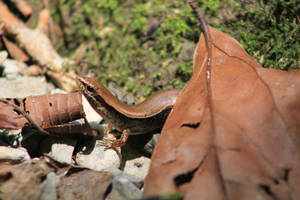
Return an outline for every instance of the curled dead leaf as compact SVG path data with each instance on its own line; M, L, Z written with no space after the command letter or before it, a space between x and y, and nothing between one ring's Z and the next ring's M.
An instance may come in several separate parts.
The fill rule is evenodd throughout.
M9 101L20 108L20 109L25 111L40 127L45 129L53 127L54 125L58 125L85 117L83 110L81 95L78 93L72 93L70 94L58 94L50 95L30 96L23 98L7 98L4 100ZM5 128L18 129L28 124L27 119L13 107L2 102L0 102L0 128Z

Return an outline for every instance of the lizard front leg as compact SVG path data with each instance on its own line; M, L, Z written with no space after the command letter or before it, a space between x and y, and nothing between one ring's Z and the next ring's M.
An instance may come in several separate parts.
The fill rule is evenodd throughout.
M126 144L128 137L131 133L132 132L128 129L124 129L122 132L122 134L120 138L113 142L109 144L108 145L107 147L108 149L111 148L121 147Z
M117 147L121 147L127 143L128 137L131 133L130 129L124 129L122 132L121 137L118 139L113 140L111 139L102 139L104 140L100 143L105 146L107 147L104 149L116 149ZM107 135L111 130L113 126L108 124L108 128L107 126L104 134Z

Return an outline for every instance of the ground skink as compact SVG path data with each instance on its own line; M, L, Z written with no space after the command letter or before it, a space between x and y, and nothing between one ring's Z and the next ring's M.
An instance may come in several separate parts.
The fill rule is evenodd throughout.
M100 83L96 79L82 76L77 76L76 81L80 91L86 98L97 113L107 122L109 126L114 128L121 132L122 132L121 138L112 143L109 147L119 147L124 145L129 135L142 134L158 132L161 130L166 119L172 109L181 90L177 89L163 91L156 93L140 104L134 105L129 105L122 102L116 97Z

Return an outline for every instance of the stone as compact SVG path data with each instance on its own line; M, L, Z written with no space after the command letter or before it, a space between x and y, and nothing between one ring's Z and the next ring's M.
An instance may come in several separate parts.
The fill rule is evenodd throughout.
M5 98L9 97L11 98L18 97L22 97L40 95L47 94L54 87L52 84L48 84L46 81L45 77L29 77L25 76L23 77L19 77L10 79L6 78L0 78L0 86L1 84L0 93L0 98Z
M111 81L108 84L108 90L121 101L127 104L135 104L137 103L135 99L132 95L129 94L116 84L115 82Z
M41 200L55 200L57 199L57 195L56 188L59 182L61 177L65 175L67 171L59 175L57 175L53 172L50 172L47 176L43 183L41 185L42 191L43 191L41 196Z
M109 149L105 150L105 146L101 145L101 141L97 140L95 141L87 141L83 146L82 150L76 154L76 164L81 167L84 167L98 171L100 171L106 168L110 167L114 167L119 168L121 162L120 153L120 148L113 149Z
M148 141L145 145L143 150L147 153L151 155L158 140L160 136L160 133L156 133L158 134L153 134L153 135L150 141Z
M141 157L134 158L126 161L125 163L124 172L129 174L143 179L147 176L149 169L151 161L150 158L143 156L139 156Z
M13 148L8 146L0 146L0 162L8 161L14 163L19 163L28 160L30 160L30 157L26 149L21 147L17 148Z
M137 177L144 179L146 176L148 172L151 160L146 155L143 151L142 145L139 149L136 145L134 145L137 141L132 142L134 143L128 143L122 147L122 163L121 165L124 172ZM140 137L140 140L144 138ZM144 135L140 135L138 136L143 136Z
M7 51L0 51L0 65L2 65L2 63L6 60L8 55Z
M20 71L24 71L27 67L27 66L24 62L16 61L18 60L9 59L5 59L2 63L1 65L4 67L4 74L8 77L17 77L17 76Z
M45 153L48 156L57 161L61 163L72 164L72 158L74 149L77 142L75 139L69 138L46 138L42 143L40 146L42 149L41 148L41 153Z
M127 179L123 177L121 177L117 179L113 179L112 185L112 189L108 196L107 196L106 200L132 200L141 199L142 195L142 191L138 188L132 183Z
M111 167L104 169L104 171L112 173L114 175L114 179L126 179L133 184L138 188L142 188L144 180L143 179L136 176L131 175L124 172L119 169L118 169L114 167Z

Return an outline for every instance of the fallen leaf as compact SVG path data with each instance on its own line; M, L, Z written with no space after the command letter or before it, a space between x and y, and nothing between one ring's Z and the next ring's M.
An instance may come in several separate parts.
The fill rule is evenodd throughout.
M84 117L85 115L83 110L82 103L81 95L78 93L72 93L68 94L56 94L50 95L30 96L23 98L6 98L5 100L10 102L18 107L22 110L26 112L40 127L45 129L53 127L55 125L59 125L64 123L73 121ZM0 101L0 128L15 129L19 129L27 125L28 123L27 119L13 107L4 103Z
M19 200L23 200L32 199L30 200L40 199L43 192L43 188L39 185L46 179L48 173L57 171L57 168L47 162L43 159L39 160L33 160L14 165L9 163L0 163L0 199L11 200L17 199Z
M211 35L212 48L211 67L209 77L207 77L207 63L208 57L204 37L201 37L194 54L194 72L188 84L178 98L176 103L163 128L162 133L154 152L149 173L145 181L144 196L150 196L178 192L185 195L184 199L215 200L228 199L232 200L257 199L265 200L274 199L285 199L294 200L299 199L300 193L300 145L299 141L300 127L300 71L293 71L289 72L263 68L252 58L245 51L238 42L226 34L209 27Z
M3 129L18 129L18 125L15 119L12 117L6 114L0 114L0 127Z
M43 157L45 158L26 161L22 163L13 165L7 162L0 163L0 199L11 200L17 199L20 200L56 199L60 200L64 199L96 199L98 200L103 199L108 189L112 182L113 176L110 172L98 172L87 169L71 167L71 166L57 162L51 159Z
M57 187L58 198L59 200L66 199L66 200L71 199L95 199L99 200L104 199L106 193L113 179L113 174L106 172L98 172L87 169L74 168L70 170L67 175L62 179Z

